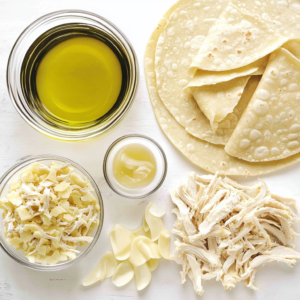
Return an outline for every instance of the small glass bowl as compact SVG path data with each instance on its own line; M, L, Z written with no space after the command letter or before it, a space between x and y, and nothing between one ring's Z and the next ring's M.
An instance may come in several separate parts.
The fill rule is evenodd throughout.
M137 90L139 74L137 57L132 46L126 37L120 30L107 20L100 16L89 12L78 10L64 10L51 13L41 17L26 28L19 37L12 48L9 59L7 69L7 85L9 94L14 106L23 119L34 128L40 132L50 137L67 141L84 141L95 137L107 131L122 119L130 107L134 99ZM46 32L56 32L60 26L67 27L73 24L78 24L82 27L92 27L97 29L104 36L118 46L119 52L122 53L122 58L126 63L126 69L124 74L126 78L121 98L117 100L117 104L107 114L91 123L82 124L77 127L68 126L68 124L63 122L58 123L51 119L46 118L40 113L37 105L31 94L27 95L23 88L25 77L22 72L22 65L30 56L28 52L34 42Z
M16 179L20 171L28 167L33 163L38 162L50 165L49 164L53 161L60 164L66 162L70 164L78 174L86 177L92 185L100 207L100 211L98 219L99 223L98 227L94 229L90 236L93 237L93 241L85 246L77 248L80 252L75 259L57 263L56 265L43 265L39 263L30 263L21 250L17 250L11 245L7 241L3 233L3 222L2 211L0 208L0 246L9 256L22 265L31 269L42 271L58 271L69 267L77 263L89 253L96 243L100 235L102 229L104 216L104 211L103 202L99 188L93 179L85 169L73 161L63 157L51 155L40 155L38 156L31 156L23 158L6 172L0 179L0 198L2 199L6 194L9 188L9 185L12 180Z
M103 166L103 170L104 176L108 184L114 192L124 197L128 198L137 199L146 197L155 192L163 183L165 179L167 172L167 160L164 152L160 146L153 140L147 136L135 134L126 135L116 140L108 149L105 156ZM118 182L115 178L113 172L113 161L115 156L120 149L129 144L133 144L135 143L142 144L151 150L156 160L157 169L155 177L153 181L147 186L143 188L131 189L125 187Z

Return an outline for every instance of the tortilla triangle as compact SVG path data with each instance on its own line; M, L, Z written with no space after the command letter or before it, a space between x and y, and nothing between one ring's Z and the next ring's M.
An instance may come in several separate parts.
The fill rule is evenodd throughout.
M277 160L285 158L300 152L300 85L298 80L300 73L300 61L288 51L285 49L281 48L272 53L265 72L247 108L244 112L237 126L227 144L224 150L231 155L249 161L255 162Z
M235 78L229 81L217 83L218 84L191 88L192 94L201 110L209 120L214 132L218 127L218 123L225 119L228 114L233 112L234 108L238 103L243 93L245 87L250 77L251 76L246 76Z
M202 45L198 53L191 64L190 69L194 73L198 69L214 71L224 71L239 68L247 65L263 57L277 49L289 39L277 33L274 29L269 27L267 23L258 17L243 12L230 3L216 22L211 28Z

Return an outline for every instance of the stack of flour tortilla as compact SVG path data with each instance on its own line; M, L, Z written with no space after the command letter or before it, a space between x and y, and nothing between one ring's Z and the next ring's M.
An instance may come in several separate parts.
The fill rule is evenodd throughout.
M262 1L242 0L180 0L169 9L162 19L150 38L145 55L145 70L149 94L158 123L171 142L193 163L210 172L231 175L258 175L274 171L298 162L300 158L300 6L299 0L266 0Z

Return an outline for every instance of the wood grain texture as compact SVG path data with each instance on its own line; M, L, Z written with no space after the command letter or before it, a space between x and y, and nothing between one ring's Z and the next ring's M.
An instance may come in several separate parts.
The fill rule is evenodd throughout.
M93 176L100 188L104 199L105 217L103 229L99 240L89 255L76 265L66 270L51 273L39 272L26 269L15 262L0 249L0 300L29 300L102 299L106 300L137 299L159 300L174 299L199 299L194 293L192 285L189 281L184 285L180 284L180 267L173 262L162 260L154 273L150 286L142 292L136 292L134 281L122 288L116 288L109 279L91 288L84 289L80 285L83 279L94 267L101 257L110 247L108 234L114 224L120 223L131 229L137 228L142 223L142 215L148 202L153 201L168 211L163 220L170 231L175 219L170 213L173 206L169 198L169 190L183 179L187 173L193 170L201 174L205 173L191 164L174 148L160 130L155 119L148 96L143 71L143 58L145 46L152 31L165 11L173 4L174 0L91 0L87 1L69 0L54 0L50 1L36 0L0 0L0 174L2 174L20 158L28 155L47 154L55 154L67 157L82 165ZM67 143L51 139L35 131L18 115L9 98L6 87L6 66L9 53L16 39L25 27L42 15L53 11L68 8L88 10L101 15L113 22L127 35L136 50L140 65L140 84L134 104L122 122L106 135L91 141L82 143ZM111 191L104 180L102 169L103 157L110 144L119 137L129 133L139 133L147 135L158 141L165 151L169 162L168 174L165 183L156 193L144 200L130 200L122 198ZM277 264L272 264L258 270L257 284L260 289L257 293L247 290L241 283L233 292L225 292L220 282L206 282L203 299L241 300L260 299L280 300L286 298L290 300L297 300L300 290L299 286L300 264L293 269ZM273 192L300 199L299 181L300 177L299 166L295 166L264 177Z

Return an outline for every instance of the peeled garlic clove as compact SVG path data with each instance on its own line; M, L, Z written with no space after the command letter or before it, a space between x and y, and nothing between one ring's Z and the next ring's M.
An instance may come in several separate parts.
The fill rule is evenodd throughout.
M165 215L165 211L159 207L154 203L149 203L152 205L149 207L149 211L153 216L161 218L162 217Z
M170 245L170 234L168 230L169 229L163 229L160 233L160 235L158 241L158 250L160 254L163 258L168 259L170 258L170 249L169 251Z
M115 254L116 259L123 261L124 260L128 259L130 255L130 252L131 244L135 236L132 232L123 227L119 225L116 225L110 233L110 239L114 254Z
M119 287L123 286L130 282L134 276L134 269L131 263L127 260L119 264L112 278L112 283L118 287Z
M149 259L139 250L138 246L138 244L142 239L146 238L143 236L139 236L134 239L131 245L130 262L135 266L139 266L145 263Z
M84 286L89 286L99 281L103 281L103 280L112 276L115 271L117 264L114 254L111 252L106 252L106 253L101 259L97 266L94 269L84 280L82 284Z
M145 215L143 218L143 225L142 226L145 232L148 232L149 231L149 227L145 219Z
M147 261L147 264L150 271L152 272L157 268L159 261L159 259L151 259Z
M144 264L139 266L134 266L135 277L137 289L138 291L142 290L147 287L151 280L151 272L149 268L147 263Z
M150 203L147 207L145 213L145 219L149 227L151 234L151 238L154 242L155 241L158 239L160 233L163 228L163 224L162 219L152 215L149 210L153 203Z
M139 242L137 246L138 246L138 248L144 255L147 259L148 260L154 258L158 259L159 258L161 257L158 250L158 246L156 243L145 237L140 241Z

